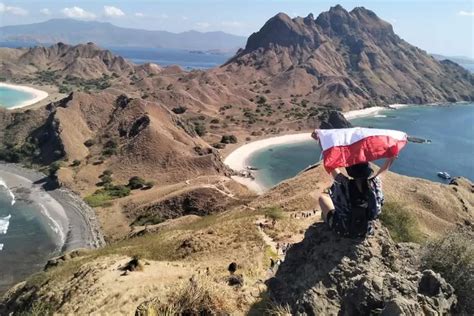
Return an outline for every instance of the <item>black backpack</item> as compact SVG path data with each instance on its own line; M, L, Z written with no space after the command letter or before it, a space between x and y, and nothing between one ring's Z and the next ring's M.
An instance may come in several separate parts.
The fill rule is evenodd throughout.
M345 219L346 232L349 237L363 237L372 233L372 222L375 218L374 213L375 195L369 183L366 182L361 193L358 188L355 180L351 179L348 186L349 192L350 207L351 211Z

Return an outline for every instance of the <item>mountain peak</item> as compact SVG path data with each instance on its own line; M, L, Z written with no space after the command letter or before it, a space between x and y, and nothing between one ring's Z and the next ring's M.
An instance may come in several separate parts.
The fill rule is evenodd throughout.
M286 13L280 12L274 16L271 20L278 20L282 21L286 23L291 23L292 20Z
M342 12L348 13L347 10L343 9L345 8L343 7L339 4L336 5L332 7L330 7L329 13L333 13Z
M304 20L301 18L291 19L286 13L279 13L268 20L262 28L257 32L252 34L249 38L245 50L250 51L262 47L267 48L273 45L290 46L294 44L302 44L308 41L312 41L307 31L304 23L299 23L299 20Z

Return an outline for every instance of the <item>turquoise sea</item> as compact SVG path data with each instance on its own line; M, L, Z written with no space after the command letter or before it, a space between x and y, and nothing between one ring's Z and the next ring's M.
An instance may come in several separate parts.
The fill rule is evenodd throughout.
M0 107L9 108L14 107L22 103L23 102L33 98L34 97L32 94L22 91L1 86L0 87Z
M439 182L447 182L437 176L437 171L445 171L454 176L464 176L474 182L474 103L468 104L448 104L440 106L411 106L394 110L384 110L375 116L351 120L352 125L359 126L403 130L409 135L431 140L431 143L408 143L401 153L391 170L404 175L423 178ZM256 174L259 182L267 188L296 175L303 169L319 160L320 154L319 146L313 141L288 145L281 145L255 152L249 159L248 164L259 168Z
M3 185L0 178L0 294L13 284L25 278L34 272L41 271L47 260L57 253L60 246L57 242L57 237L49 225L45 216L38 216L42 211L40 206L29 201L18 197L13 201L11 192Z

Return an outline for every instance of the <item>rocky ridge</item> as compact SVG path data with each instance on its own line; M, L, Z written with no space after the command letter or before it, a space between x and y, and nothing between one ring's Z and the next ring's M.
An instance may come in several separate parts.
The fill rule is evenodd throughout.
M345 239L337 236L320 223L308 229L302 242L292 246L287 253L275 276L267 281L269 294L274 302L282 306L289 306L292 315L344 314L349 315L366 315L374 313L382 315L398 315L402 314L415 315L433 315L450 313L457 301L454 289L440 275L430 270L420 270L419 263L420 245L405 243L397 244L392 241L387 230L379 225L374 236L364 240Z

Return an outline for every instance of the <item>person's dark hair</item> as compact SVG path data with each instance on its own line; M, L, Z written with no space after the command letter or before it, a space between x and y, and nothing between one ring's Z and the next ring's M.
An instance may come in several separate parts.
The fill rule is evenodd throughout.
M373 173L373 171L370 167L368 163L360 163L347 167L346 166L346 171L349 176L355 179L366 179L370 177Z
M373 170L370 167L368 163L362 163L358 164L346 167L346 171L349 176L355 180L350 182L349 188L351 197L357 195L361 194L367 197L369 190L369 183L368 178L373 174Z

